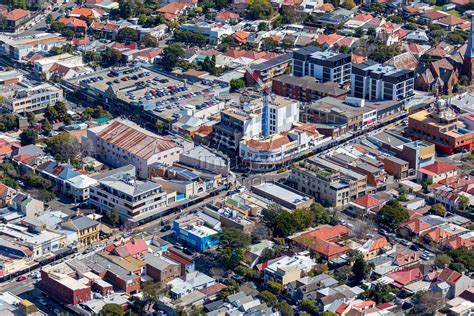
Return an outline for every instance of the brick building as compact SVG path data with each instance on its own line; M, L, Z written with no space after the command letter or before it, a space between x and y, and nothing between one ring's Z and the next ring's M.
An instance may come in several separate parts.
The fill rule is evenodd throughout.
M51 297L63 304L72 304L74 305L88 301L91 299L91 286L87 283L82 282L83 279L78 280L64 273L60 269L56 269L56 265L46 268L41 271L41 279L39 282L39 288Z
M310 76L298 77L287 75L283 75L273 79L272 86L272 90L275 94L305 102L312 102L327 96L337 98L343 100L349 91L339 88L338 84L331 82L320 83Z

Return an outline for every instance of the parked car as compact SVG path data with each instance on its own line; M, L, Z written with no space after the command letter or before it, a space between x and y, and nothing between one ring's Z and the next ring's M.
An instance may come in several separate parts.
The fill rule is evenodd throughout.
M169 230L171 229L171 225L168 224L168 225L163 226L160 230L160 232L164 232Z
M19 282L26 280L28 278L24 275L20 275L22 276L17 277L16 281Z

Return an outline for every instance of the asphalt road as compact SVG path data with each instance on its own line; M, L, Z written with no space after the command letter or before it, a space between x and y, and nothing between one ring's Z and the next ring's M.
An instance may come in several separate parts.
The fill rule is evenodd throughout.
M24 36L26 36L41 32L47 31L46 17L50 12L53 16L54 20L58 19L57 18L65 15L65 11L72 8L76 6L75 1L70 1L69 3L65 3L59 6L58 10L54 11L45 10L39 17L40 20L36 23L32 22L26 23L25 27L21 28L17 34Z

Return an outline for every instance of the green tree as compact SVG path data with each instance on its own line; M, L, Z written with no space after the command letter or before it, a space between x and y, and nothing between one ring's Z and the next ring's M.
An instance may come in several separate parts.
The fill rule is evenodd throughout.
M446 215L446 209L442 204L438 203L436 204L434 204L431 208L431 212L436 215L443 217Z
M248 5L247 8L247 18L251 20L259 20L257 19L265 20L270 19L273 14L273 8L269 0L250 0Z
M111 222L114 226L117 226L120 222L120 218L118 212L119 211L115 208L112 208L112 210L110 212L109 218Z
M392 229L398 229L400 224L404 222L409 219L409 215L407 210L396 200L391 200L383 206L381 210L377 216L379 223L383 224Z
M25 130L20 134L21 145L24 146L32 144L35 144L38 138L38 134L36 130L30 128Z
M159 46L159 42L158 42L157 38L151 35L146 35L143 37L142 44L146 47L157 47Z
M80 157L82 150L81 145L77 138L68 133L64 132L57 135L51 137L45 140L46 148L46 152L54 156L57 160L66 162L71 161Z
M266 37L262 39L261 49L264 51L273 51L277 49L279 44L278 42L274 40L270 37Z
M18 127L18 123L17 118L14 114L10 113L2 115L0 115L0 130L3 131L9 131Z
M56 197L57 196L53 192L46 190L41 190L40 193L41 199L46 203L51 201L55 199Z
M314 300L308 299L304 298L306 299L301 300L300 305L303 310L311 314L312 315L316 315L314 314L318 313L319 309Z
M2 30L6 28L8 24L8 21L6 17L4 16L6 15L0 14L0 30Z
M357 4L353 1L355 0L344 0L341 6L346 9L349 10L353 9L356 5Z
M218 49L224 51L233 48L237 46L237 44L233 36L231 35L227 35L222 37L219 44L218 45Z
M251 242L251 237L247 234L240 230L236 228L224 228L221 233L218 237L220 241L221 250L220 255L222 262L229 268L233 268L237 267L242 259L245 252Z
M272 307L277 305L278 303L278 299L275 294L274 294L269 291L265 290L261 292L258 294L259 298L263 300L268 306Z
M118 32L115 39L120 42L137 42L139 39L139 32L136 30L132 28L128 27L123 27L125 28L121 28Z
M178 63L184 56L185 52L183 48L178 44L172 44L164 48L162 55L162 63L164 66L166 70L170 71L174 69Z
M458 199L458 206L460 210L465 211L470 205L470 200L467 196L463 195L460 195Z
M124 315L122 308L119 304L112 303L109 303L105 304L100 312L100 315L109 316L120 316Z
M296 231L300 231L305 229L311 226L312 225L314 221L313 214L309 208L307 209L298 209L294 210L291 214L292 215L295 226Z
M404 21L402 17L398 15L393 15L389 17L389 20L394 23L398 24L402 24Z
M122 57L121 53L118 50L108 47L101 53L101 56L102 66L107 67L108 67L116 65L121 61Z
M253 269L242 265L239 265L238 267L233 270L239 275L247 279L252 279L256 278L257 274L256 270Z
M147 303L149 307L153 305L154 303L158 302L160 296L163 292L162 288L160 283L152 281L147 281L143 283L142 288L142 292L143 298Z
M50 121L53 121L59 118L58 112L56 110L53 106L48 105L45 110L45 114L44 112L45 118L46 118Z
M231 79L230 83L230 87L232 91L236 91L245 87L245 81L242 79Z
M270 280L266 282L266 286L269 290L270 291L276 295L280 295L283 291L283 285L280 283Z
M30 125L32 125L36 123L36 117L34 113L32 112L27 112L27 120Z
M393 45L389 46L381 44L378 44L375 49L374 52L369 55L369 58L377 62L382 63L383 63L395 56L399 55L401 52L399 48L397 46Z
M279 309L282 316L293 316L294 314L293 308L291 306L288 302L284 301L283 301L279 303L278 309Z
M356 258L352 267L352 272L354 276L354 279L358 282L360 282L364 280L368 277L370 273L370 269L367 263L362 257L363 256L360 256Z
M446 267L447 266L452 262L451 257L450 257L446 254L439 254L435 256L435 258L434 262L437 267L442 268Z
M66 117L67 113L68 110L65 102L61 101L57 101L54 105L54 108L57 114L57 117L63 119Z
M46 17L46 24L50 25L54 20L54 18L52 14L50 12Z
M339 48L339 52L345 54L350 54L351 52L351 48L347 46L344 45Z
M164 124L161 120L157 120L155 123L155 127L157 130L159 134L163 134L165 130L165 122Z
M267 23L263 22L260 22L258 25L258 31L267 31L269 30L268 27Z
M212 75L216 75L217 71L216 66L216 57L213 55L212 57L206 56L206 57L200 64L202 70L205 71L209 72Z

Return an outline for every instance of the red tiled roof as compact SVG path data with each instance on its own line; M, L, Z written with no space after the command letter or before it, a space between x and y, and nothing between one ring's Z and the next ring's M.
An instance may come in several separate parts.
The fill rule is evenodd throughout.
M62 23L67 26L79 27L83 27L85 28L87 27L87 23L83 20L73 17L66 18L68 17L63 17L59 19L58 22Z
M214 284L205 288L199 290L199 291L207 296L211 296L216 294L226 288L226 285L225 285L221 283L218 283Z
M364 195L364 196L357 198L352 202L364 208L369 209L371 208L379 205L383 202L369 195Z
M108 31L115 31L119 29L119 25L112 23L105 23L95 22L95 21L91 23L90 28L95 30Z
M451 285L452 285L456 284L457 280L461 277L461 273L458 272L448 268L444 268L437 278L439 280L444 281Z
M434 176L434 175L438 175L446 173L457 170L457 166L442 161L438 161L430 165L418 169L418 171L426 174Z
M238 58L244 56L246 52L247 51L243 50L233 49L235 50L230 50L226 51L223 55L234 58Z
M316 229L303 233L300 235L293 238L294 241L312 249L319 253L329 257L339 254L343 255L342 254L349 249L345 246L342 246L331 241L350 232L351 230L344 226L340 225L332 226L327 225L325 226L317 227Z
M229 20L234 19L236 20L240 18L240 16L239 14L227 11L219 13L216 15L216 19Z
M473 247L474 247L474 237L467 238L463 238L459 236L453 236L448 240L444 242L444 245L452 249L456 249L461 247L465 247L469 249Z
M465 23L467 21L463 19L453 15L449 15L437 21L440 23L450 26L454 26Z
M168 4L157 10L159 12L167 14L176 15L178 14L186 8L186 5L181 3L176 2L172 2Z
M364 62L368 59L366 57L354 54L352 54L351 57L351 61L356 64L359 64Z
M389 278L393 279L395 283L394 285L396 286L400 286L402 287L420 279L423 275L418 267L414 268L408 269L407 270L403 270L391 273L387 275Z
M447 14L443 12L434 10L431 10L424 13L423 12L423 17L426 17L432 20L438 20L447 16Z
M331 3L325 3L318 8L318 9L325 12L331 12L335 10L334 4L333 6Z
M72 41L73 45L78 46L82 46L90 44L90 39L87 37L83 37L85 38L73 38Z
M328 35L322 34L318 36L317 40L316 40L319 45L327 44L329 45L333 45L344 37L344 36L336 34L330 34Z
M427 235L433 242L440 242L452 236L452 234L439 227L434 227L423 233L423 236Z
M117 247L113 250L117 255L123 258L130 256L135 256L139 254L142 254L148 251L148 246L146 243L143 239L132 239L124 244Z
M21 19L31 14L31 11L22 9L14 9L6 14L6 16L7 20L16 21Z
M237 41L242 42L246 42L248 37L250 36L250 33L242 31L238 31L234 33L234 37Z
M355 16L351 19L356 21L367 22L374 18L373 17L371 14L359 14Z
M411 231L416 234L418 234L430 228L432 226L419 218L414 218L416 219L410 220L400 225L401 227L405 227L409 229Z

